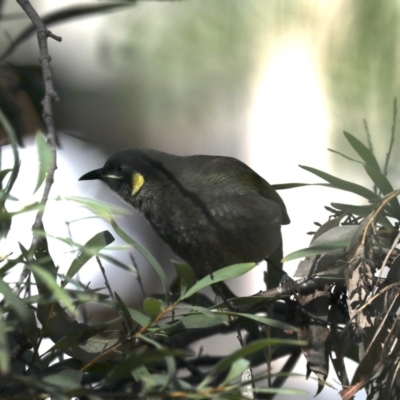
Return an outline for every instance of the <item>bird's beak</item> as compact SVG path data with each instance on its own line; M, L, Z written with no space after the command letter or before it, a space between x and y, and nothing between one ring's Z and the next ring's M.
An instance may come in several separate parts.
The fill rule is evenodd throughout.
M88 172L79 178L80 181L85 180L94 180L101 179L104 177L102 168Z

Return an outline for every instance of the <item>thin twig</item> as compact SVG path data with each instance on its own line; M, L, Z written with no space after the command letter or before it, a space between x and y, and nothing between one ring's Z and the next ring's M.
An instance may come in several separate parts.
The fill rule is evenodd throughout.
M140 270L139 272L138 266L134 257L131 253L130 256L130 257L134 270L135 268L137 280L142 294L143 299L146 298L146 293L144 289L143 283L141 277Z
M368 146L371 152L372 154L373 152L373 146L371 136L369 129L368 124L366 119L363 120L365 130L366 132ZM374 193L377 193L377 188L375 184L374 183L373 189Z
M112 300L117 307L118 312L120 316L122 319L122 325L124 329L125 332L130 332L129 326L127 322L125 320L123 313L120 308L117 300L112 290L110 285L104 268L99 257L100 256L96 256L96 259L101 271L104 278L104 282Z
M388 172L388 166L394 142L396 126L397 114L397 97L395 97L393 105L393 119L391 131L391 139L390 141L388 153L386 155L385 165L384 167L383 174L386 176Z
M113 293L110 285L104 268L99 257L97 256L96 255L96 260L99 266L103 276L105 284L111 298L116 305L117 303L115 297Z
M50 67L51 58L48 51L47 41L48 37L60 42L61 38L49 31L29 1L30 0L17 0L18 3L32 22L36 29L39 48L39 61L41 65L45 90L45 95L42 102L43 108L43 117L47 132L48 143L53 156L53 162L47 174L41 201L43 207L37 214L31 230L35 231L43 229L43 217L44 211L54 179L55 171L57 167L56 160L56 134L52 106L53 101L58 100L58 96L54 89L52 75ZM28 257L28 263L32 261L36 250L39 245L45 238L34 234ZM29 273L26 268L21 276L17 286L20 285Z

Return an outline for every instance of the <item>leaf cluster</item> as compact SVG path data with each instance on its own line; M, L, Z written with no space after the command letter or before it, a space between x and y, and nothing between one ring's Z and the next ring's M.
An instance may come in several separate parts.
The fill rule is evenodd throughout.
M341 392L342 399L350 399L359 390L365 386L369 397L390 398L397 395L399 391L398 381L399 373L394 363L400 353L398 346L393 346L394 336L399 328L396 313L400 304L398 298L400 284L398 279L397 268L400 258L398 246L399 239L400 207L399 201L400 189L395 190L387 176L395 135L397 103L395 98L390 141L384 164L381 168L372 149L371 139L365 122L368 146L349 133L343 132L350 146L357 154L359 159L334 151L346 159L363 167L372 184L372 189L313 168L301 166L306 170L325 180L325 186L347 191L365 198L369 202L364 205L333 203L328 209L333 215L314 232L310 246L287 255L284 261L302 258L294 275L301 278L290 285L288 292L297 294L297 299L304 312L299 324L298 338L307 341L308 345L302 349L308 363L308 374L314 372L320 380L319 393L323 388L323 384L329 372L329 358L344 388ZM360 363L353 378L349 380L344 362L346 356ZM288 184L288 188L300 184Z
M96 234L82 245L67 237L55 238L69 245L76 255L64 275L60 274L48 248L48 234L45 229L32 230L32 236L41 238L39 245L26 248L20 243L20 253L3 255L0 262L1 317L0 322L0 394L2 398L24 396L35 398L46 396L63 399L74 397L95 399L116 396L127 398L140 398L156 396L194 398L243 398L244 389L269 397L275 393L298 394L299 391L282 388L278 385L251 387L266 377L282 382L289 376L284 371L280 374L264 373L254 376L249 372L251 367L293 353L300 354L300 345L305 344L294 337L295 328L284 318L287 308L285 304L277 305L267 317L255 313L251 308L259 304L259 300L250 297L242 311L227 304L216 305L202 290L240 276L254 268L254 262L226 267L197 282L191 267L176 262L176 281L170 284L162 266L146 249L119 226L111 212L116 210L102 203L82 198L67 198L75 203L92 211L96 217L109 221L110 229ZM98 289L84 286L77 277L82 267L95 258L102 269L102 263L111 263L138 276L135 265L123 263L106 251L115 240L115 235L146 258L154 269L164 288L162 295L144 296L142 310L130 307L110 287L108 295L100 293ZM245 344L227 356L195 354L191 345L208 337L235 332L239 325L246 333ZM9 221L2 234L6 238L14 216L30 210L44 210L40 203L7 214L8 201L19 201L10 194L12 185L9 181L24 178L18 175L19 155L16 144L14 169L1 171L4 185L2 191L4 212L1 221ZM81 306L89 302L101 304L116 311L119 317L98 325L90 325L84 320L76 320ZM44 135L38 132L36 143L39 161L36 191L40 189L52 164L51 153ZM12 282L8 276L21 267L23 271L18 282ZM50 340L53 344L45 350L44 342Z

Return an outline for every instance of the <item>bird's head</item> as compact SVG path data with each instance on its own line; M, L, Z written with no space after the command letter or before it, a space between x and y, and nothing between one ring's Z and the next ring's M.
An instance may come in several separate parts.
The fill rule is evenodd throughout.
M142 197L142 193L151 181L154 181L154 177L158 172L157 165L161 163L156 159L143 151L139 149L130 149L117 152L110 157L102 168L91 171L83 175L79 180L100 180L105 183L122 198L130 204L135 206L135 201L137 197Z

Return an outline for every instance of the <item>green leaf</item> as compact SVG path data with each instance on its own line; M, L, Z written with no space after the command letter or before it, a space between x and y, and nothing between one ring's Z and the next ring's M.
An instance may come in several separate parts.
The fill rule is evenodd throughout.
M20 165L20 161L18 149L18 142L16 134L11 124L1 109L0 110L0 122L7 137L11 146L12 151L14 160L14 162L10 178L7 183L7 185L4 190L7 195L9 194L18 176L19 172Z
M144 385L143 389L142 389L144 394L157 391L161 392L163 388L164 388L168 385L170 381L170 377L164 374L158 373L159 374L155 373L143 376L142 377L141 379ZM151 398L153 397L149 397L149 399Z
M141 366L132 370L131 373L134 378L136 381L140 381L144 379L149 376L150 376L150 374L148 370L145 366Z
M3 376L8 375L10 371L10 366L9 347L8 342L7 335L12 329L4 320L2 316L0 319L0 375Z
M326 252L341 248L347 248L350 242L349 240L340 240L334 242L328 243L318 246L314 246L307 248L302 249L291 253L283 258L283 262L285 262L300 258L313 256L326 253Z
M131 308L128 308L129 313L133 320L137 322L140 326L146 326L150 324L151 320L151 319L144 314L135 309Z
M357 163L365 165L364 164L364 163L358 160L356 160L344 154L333 149L328 148L328 151L330 151L343 157L349 160Z
M44 383L59 387L62 393L65 393L72 390L80 388L80 385L83 374L83 371L70 369L65 369L56 374L48 375L43 377L42 379Z
M210 312L209 314L199 313L192 314L182 317L179 321L183 326L186 330L187 329L207 328L230 322L229 321L229 316L225 314L212 313Z
M176 366L175 357L172 357L172 355L168 355L165 357L165 361L167 368L167 374L163 374L161 375L165 377L165 380L162 384L161 382L161 386L158 390L161 392L165 392L164 391L167 387L171 381L176 375ZM168 351L169 349L149 337L142 335L140 339L148 343L156 348L160 350Z
M374 192L360 185L347 181L341 179L333 176L317 169L305 166L300 165L300 167L316 175L330 183L332 187L354 193L359 195L370 200L375 200L380 198Z
M221 384L221 386L225 386L227 385L243 374L244 371L250 366L250 362L246 359L244 358L240 358L233 362L231 366L227 375Z
M164 392L165 390L176 375L177 370L176 365L175 357L169 356L168 355L165 359L167 368L166 380L165 382L159 389L160 392Z
M351 214L365 218L370 215L374 208L374 205L366 205L362 206L349 204L337 203L331 203L332 207L345 212L346 213ZM393 229L392 225L383 213L380 213L377 220L380 224L390 230Z
M351 134L347 132L343 131L346 138L349 142L350 144L353 148L363 160L367 166L368 166L377 170L377 171L381 171L378 163L372 151L359 140Z
M103 254L99 254L100 258L105 260L110 263L111 263L124 270L135 275L137 278L138 274L138 273L135 267L131 265L126 264L117 259L116 258L109 255Z
M143 306L143 308L146 314L150 317L152 321L155 320L165 307L165 303L158 299L153 298L149 297L149 298L144 299Z
M87 209L93 213L97 216L111 222L111 216L110 214L119 216L130 215L130 212L125 208L116 206L96 200L90 199L83 197L78 196L74 197L66 197L65 200L74 202Z
M30 268L34 274L36 280L40 280L42 285L43 283L58 300L63 302L68 311L73 315L75 311L75 307L73 303L73 299L69 296L68 292L59 286L54 276L49 272L41 266L37 265L30 265Z
M320 184L301 183L288 183L284 184L278 184L270 185L276 190L284 190L289 189L306 186L314 186L319 185L320 187Z
M174 264L176 271L178 277L181 283L181 291L180 289L181 296L197 282L197 279L192 268L188 265L184 263L174 262Z
M370 177L373 182L377 187L384 195L389 193L393 191L394 190L391 184L385 175L382 174L380 170L377 170L367 165L363 165L367 173Z
M384 196L394 191L393 187L387 177L380 171L366 165L364 167L367 173L370 177L376 186L381 192ZM399 199L395 198L389 202L390 207L393 211L393 215L390 215L400 221L400 205L398 200Z
M43 204L39 202L36 202L25 206L19 210L17 211L11 212L9 215L13 217L13 216L22 214L23 213L34 211L40 211L44 210L44 206Z
M129 236L126 232L122 230L112 217L111 223L115 231L121 239L122 239L127 243L134 248L147 259L154 269L158 275L161 281L164 288L165 298L165 303L170 304L170 296L168 288L168 281L165 273L163 269L156 259L152 255L151 253L135 240Z
M255 267L256 263L244 263L242 264L238 264L223 268L213 272L213 278L209 275L208 275L199 281L186 292L184 296L181 297L181 300L187 299L202 289L211 285L219 282L224 281L238 277L248 272Z
M3 169L5 170L0 170L0 183L2 183L4 179L7 175L9 173L13 170L11 169ZM0 187L2 187L5 185L0 185Z
M3 294L6 305L10 307L14 312L25 335L29 338L32 343L36 343L37 337L37 328L35 316L32 310L25 305L22 300L18 297L4 280L0 278L0 293Z
M115 240L111 233L108 230L98 233L94 236L81 248L80 252L71 264L67 272L65 282L64 280L63 287L74 276L92 257L97 255L102 249L111 243Z
M302 341L286 339L280 339L271 338L267 339L262 339L256 340L252 342L248 345L236 351L219 361L209 372L203 380L198 386L197 389L200 390L207 386L214 381L217 377L231 366L237 359L243 358L252 354L258 351L263 350L268 347L278 345L296 345L303 346L307 345L307 341Z
M242 318L246 318L257 322L262 324L271 326L279 329L293 331L297 331L297 328L291 325L281 321L269 318L251 314L243 313L232 312L228 310L223 310L225 311L217 311L218 314L222 314L234 316Z
M308 392L304 390L297 389L283 388L281 387L277 388L273 388L257 387L252 390L256 393L261 393L270 394L275 393L282 396L288 395L286 396L303 396L308 397Z
M120 362L108 373L106 377L107 381L117 379L126 376L127 371L131 371L141 366L147 365L164 359L169 356L178 357L184 357L188 355L187 352L179 349L157 348L150 348L147 346L143 346L132 352L132 354L126 359Z
M104 323L97 325L83 327L82 325L78 326L68 327L65 323L65 321L57 321L64 326L59 326L59 328L64 328L67 332L61 332L67 334L60 339L57 337L51 337L51 339L57 342L41 356L54 352L56 350L61 350L69 354L72 348L75 352L75 357L77 357L81 351L81 356L85 353L91 354L94 356L111 347L121 339L119 332L115 331L109 330L110 327L121 321L121 317L119 316ZM91 340L95 335L96 337Z
M39 167L39 172L37 182L34 193L37 191L44 181L48 172L52 166L54 162L54 156L53 152L46 139L42 132L38 132L36 136L36 145L38 153Z
M9 231L11 227L12 219L11 214L7 211L5 207L0 205L0 240L3 238L7 237Z
M133 319L128 309L128 308L117 293L115 292L114 294L117 302L117 306L123 317L128 329L130 334L132 332L135 324Z
M258 296L254 295L252 296L248 296L238 297L231 299L229 299L229 303L235 308L236 308L240 310L244 310L249 309L261 303L265 303L269 301L267 296ZM275 298L276 296L277 295L272 296Z

